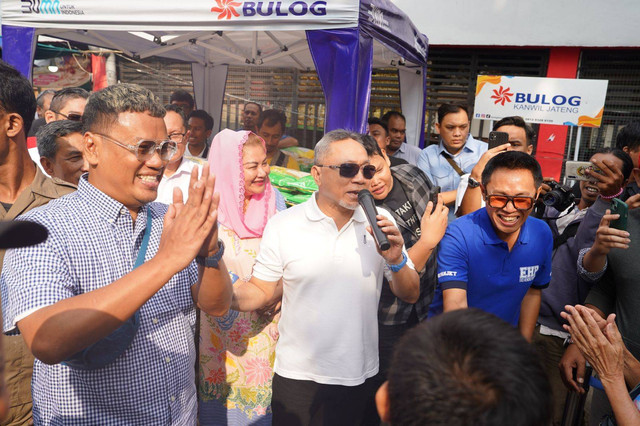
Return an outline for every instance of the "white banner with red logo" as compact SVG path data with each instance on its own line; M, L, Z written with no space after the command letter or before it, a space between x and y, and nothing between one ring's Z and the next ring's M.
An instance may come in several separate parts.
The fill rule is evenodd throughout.
M55 28L62 25L69 29L69 24L76 25L78 29L91 30L145 31L150 30L168 31L183 30L289 30L296 29L302 30L356 27L358 22L359 0L290 0L268 1L218 0L193 0L182 2L147 0L114 0L106 1L84 0L1 0L3 25L26 26L40 28Z
M608 81L604 80L570 79L554 78L499 76L478 75L474 111L474 119L497 120L509 116L521 116L526 121L532 123L590 127L600 127L605 103Z

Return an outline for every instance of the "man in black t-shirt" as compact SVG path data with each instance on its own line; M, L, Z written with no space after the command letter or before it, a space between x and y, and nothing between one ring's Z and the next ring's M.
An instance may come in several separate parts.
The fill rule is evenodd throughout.
M430 199L435 198L437 191L424 173L417 167L407 164L390 167L389 157L382 151L374 139L370 137L363 137L362 142L369 155L371 164L376 166L376 173L370 182L370 190L378 204L391 212L403 237L409 255L420 275L420 295L418 301L414 304L405 303L394 296L388 284L383 284L378 313L379 321L379 342L380 372L381 380L385 378L395 342L403 335L405 331L426 318L437 280L436 271L436 248L446 229L448 210L438 195L435 211ZM427 227L429 232L423 232Z

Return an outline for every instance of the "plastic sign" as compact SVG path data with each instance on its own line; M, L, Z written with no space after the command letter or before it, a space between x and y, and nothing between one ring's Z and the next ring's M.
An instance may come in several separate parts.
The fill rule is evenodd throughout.
M474 118L488 120L497 120L509 116L522 116L525 121L534 123L589 127L600 127L603 113L608 83L607 80L568 79L554 78L496 76L478 75L474 111Z

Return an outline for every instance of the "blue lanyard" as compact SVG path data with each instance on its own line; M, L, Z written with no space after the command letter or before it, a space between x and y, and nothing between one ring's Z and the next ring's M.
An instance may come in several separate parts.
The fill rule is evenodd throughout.
M147 209L147 216L146 227L143 238L137 257L133 270L144 263L146 253L148 245L150 238L152 223L151 213L150 209Z

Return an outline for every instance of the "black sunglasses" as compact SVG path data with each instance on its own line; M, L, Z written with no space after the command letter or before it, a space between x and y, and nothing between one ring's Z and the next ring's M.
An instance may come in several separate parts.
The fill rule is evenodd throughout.
M352 178L356 176L361 169L364 179L372 179L376 172L375 166L371 165L367 165L361 166L356 163L344 163L340 165L315 165L318 167L325 167L333 169L338 170L341 177Z
M64 117L68 120L73 121L78 121L78 122L82 120L82 115L77 113L63 114L65 113L58 112L54 110L50 110L56 114L62 115Z

